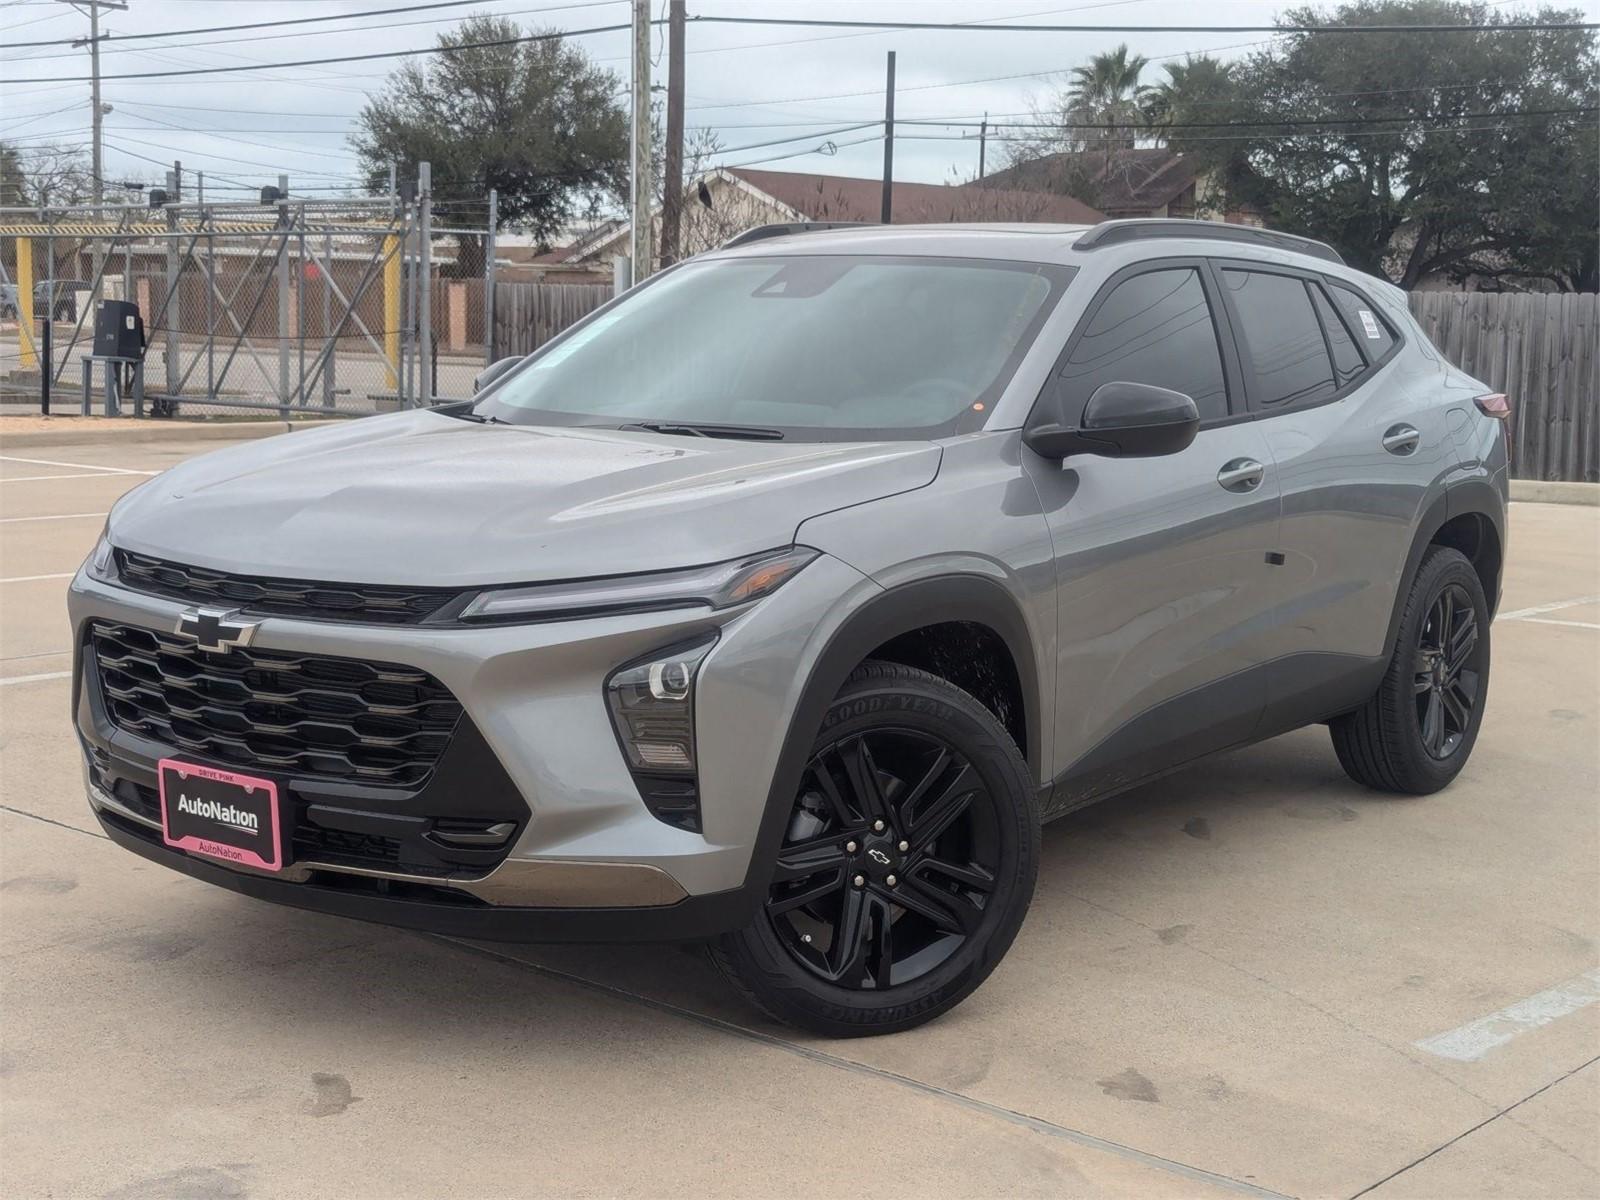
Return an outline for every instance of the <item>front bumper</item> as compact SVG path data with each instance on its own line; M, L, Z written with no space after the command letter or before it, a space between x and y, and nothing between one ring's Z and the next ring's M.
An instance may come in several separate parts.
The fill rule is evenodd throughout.
M93 620L171 632L184 604L93 580L80 572L68 594L77 647L73 704L90 771L90 801L109 837L144 857L247 895L368 920L480 937L532 941L647 940L703 937L747 924L764 889L746 886L761 873L753 852L783 742L810 663L842 599L872 585L842 562L822 557L772 597L746 610L717 614L695 610L526 625L465 628L361 625L267 617L256 632L252 648L405 664L427 672L447 687L463 706L462 728L482 747L486 768L456 770L447 793L474 796L500 779L524 813L514 845L493 866L417 873L396 867L375 870L301 857L275 876L217 863L165 846L148 806L119 802L116 778L138 778L147 796L162 749L125 734L96 711L93 657L83 650ZM719 627L719 643L702 667L696 694L702 833L666 825L645 808L616 740L603 695L604 679L624 661ZM249 761L209 764L251 773Z

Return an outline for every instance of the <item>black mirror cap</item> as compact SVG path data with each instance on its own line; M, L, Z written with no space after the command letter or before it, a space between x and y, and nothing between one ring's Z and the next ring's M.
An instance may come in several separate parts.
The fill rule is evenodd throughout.
M498 359L475 377L473 383L473 395L478 394L509 372L514 367L522 362L525 356L515 355Z
M1075 429L1055 423L1034 424L1024 431L1024 441L1041 456L1060 460L1074 454L1087 453L1110 457L1156 457L1180 452L1191 444L1198 432L1200 419L1194 400L1186 394L1146 384L1113 380L1096 389L1085 408L1082 427Z

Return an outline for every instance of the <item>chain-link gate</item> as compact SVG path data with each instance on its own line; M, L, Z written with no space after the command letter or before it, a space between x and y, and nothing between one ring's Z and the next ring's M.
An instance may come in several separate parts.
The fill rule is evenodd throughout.
M472 380L492 353L493 236L489 228L432 229L428 201L285 199L271 204L172 204L152 210L121 209L97 220L89 209L0 210L0 403L37 406L46 387L55 411L76 411L87 398L102 412L101 384L85 389L85 360L97 373L108 364L93 359L94 308L101 298L131 301L143 319L142 398L123 394L121 404L154 416L260 411L284 417L368 414L470 396ZM475 243L491 247L470 278L459 277L458 247Z

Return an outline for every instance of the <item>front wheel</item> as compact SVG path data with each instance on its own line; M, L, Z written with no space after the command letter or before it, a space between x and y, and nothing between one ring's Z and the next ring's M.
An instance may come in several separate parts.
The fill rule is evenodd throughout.
M1002 724L973 697L941 678L898 664L868 662L853 673L828 711L804 769L763 909L753 925L714 942L712 959L746 996L776 1019L830 1036L863 1036L912 1028L954 1007L984 980L1010 947L1031 899L1040 849L1036 794L1026 765Z
M1469 757L1481 725L1488 688L1490 659L1488 606L1482 584L1470 562L1456 550L1435 545L1423 557L1405 604L1389 666L1377 693L1360 708L1329 723L1336 754L1350 778L1375 790L1426 795L1445 787L1460 772Z

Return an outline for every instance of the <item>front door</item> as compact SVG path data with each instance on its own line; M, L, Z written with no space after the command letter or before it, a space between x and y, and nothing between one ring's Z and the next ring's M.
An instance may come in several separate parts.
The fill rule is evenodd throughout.
M1030 455L1028 462L1050 526L1057 566L1058 657L1055 789L1047 810L1053 814L1252 735L1265 704L1266 623L1272 607L1280 500L1268 446L1254 422L1239 419L1244 407L1236 357L1219 317L1215 284L1198 260L1165 260L1142 265L1109 281L1069 341L1054 382L1070 422L1097 387L1114 379L1146 383L1188 393L1201 409L1202 428L1193 444L1175 456L1124 460L1078 454L1059 464Z

